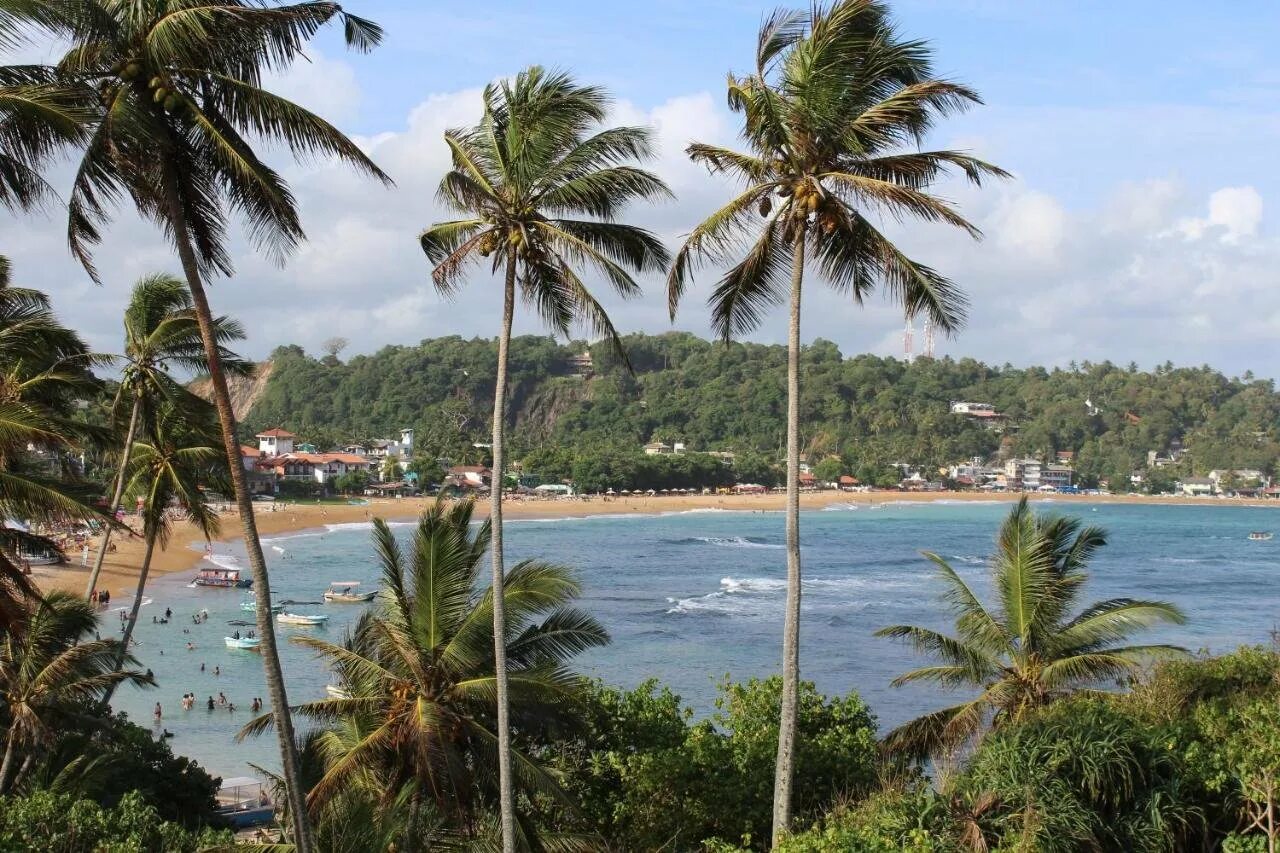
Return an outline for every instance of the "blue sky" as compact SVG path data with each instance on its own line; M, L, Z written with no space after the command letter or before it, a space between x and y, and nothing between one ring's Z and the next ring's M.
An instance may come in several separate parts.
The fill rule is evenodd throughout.
M931 145L967 148L1013 171L1017 180L978 191L954 183L940 185L987 233L981 245L933 228L896 228L907 249L953 276L969 292L974 307L968 328L939 352L1021 364L1095 360L1210 363L1229 371L1280 376L1280 251L1273 222L1280 185L1273 159L1280 148L1280 2L1252 0L1225 3L1080 0L901 0L892 4L903 32L933 43L938 72L977 87L987 104L942 124ZM369 56L347 53L334 32L317 40L311 62L272 84L352 132L397 182L396 190L381 190L324 165L287 168L312 240L285 269L274 268L237 243L238 276L215 287L217 308L243 318L252 336L245 349L256 357L287 341L311 348L335 333L351 338L353 353L448 333L492 335L497 327L491 282L481 275L455 304L435 297L414 238L422 227L442 216L431 197L446 163L440 132L475 119L482 84L534 62L567 69L617 95L617 121L654 125L662 152L653 167L670 181L680 201L631 215L674 244L729 191L686 163L680 150L693 138L732 144L737 130L723 103L724 74L751 62L756 28L771 5L747 0L656 0L635 4L572 1L454 3L350 0L347 7L384 25L385 44ZM102 257L108 285L94 288L67 258L56 218L0 222L19 281L52 291L60 309L101 347L111 345L131 280L146 272L175 266L154 228L123 217ZM814 286L807 295L804 336L834 339L846 352L899 353L901 314L876 300L861 310ZM626 306L606 298L622 329L668 330L659 280L645 280L646 298ZM706 313L699 304L716 276L702 277L675 327L706 334ZM779 341L784 327L774 317L751 337ZM517 321L518 332L540 330L528 316Z

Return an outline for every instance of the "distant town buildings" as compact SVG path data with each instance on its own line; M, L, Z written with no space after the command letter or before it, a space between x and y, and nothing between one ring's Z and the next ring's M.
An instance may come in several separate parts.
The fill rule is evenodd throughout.
M299 436L280 428L274 428L255 435L259 446L241 445L241 463L249 476L251 491L257 494L278 494L283 483L310 483L323 488L329 487L337 478L353 472L362 472L368 475L373 488L380 476L384 459L391 457L406 461L412 456L413 429L402 430L399 441L383 440L347 446L340 451L315 452L315 445L296 441Z

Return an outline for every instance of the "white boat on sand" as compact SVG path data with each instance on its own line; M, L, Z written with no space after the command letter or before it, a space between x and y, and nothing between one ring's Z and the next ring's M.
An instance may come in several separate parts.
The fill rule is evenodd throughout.
M361 603L371 601L376 595L376 591L364 592L359 591L360 581L333 581L323 595L324 601L332 603Z

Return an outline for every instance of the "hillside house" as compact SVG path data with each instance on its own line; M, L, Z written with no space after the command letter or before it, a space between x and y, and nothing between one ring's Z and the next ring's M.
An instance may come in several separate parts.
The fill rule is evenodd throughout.
M280 428L274 428L255 435L258 440L258 449L263 455L272 457L285 455L293 452L296 435Z

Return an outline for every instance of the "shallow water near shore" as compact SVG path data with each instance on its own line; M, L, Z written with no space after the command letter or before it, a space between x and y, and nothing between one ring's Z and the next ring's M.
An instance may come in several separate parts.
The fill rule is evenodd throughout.
M535 556L576 568L584 589L580 603L612 633L613 644L578 658L578 670L626 688L653 676L669 685L700 714L713 712L717 681L729 674L736 680L777 672L785 588L784 521L780 512L695 511L662 515L508 521L508 563ZM1006 503L931 503L834 506L802 514L804 574L801 674L829 695L858 689L885 729L958 698L924 687L892 689L888 682L917 660L899 644L871 636L878 628L902 622L949 629L931 564L918 553L925 549L942 555L982 594L996 528L1010 506ZM1037 511L1074 515L1108 530L1110 543L1095 559L1085 602L1117 595L1171 600L1188 612L1189 624L1148 631L1141 639L1221 652L1246 643L1268 643L1280 600L1280 541L1248 541L1249 531L1280 527L1278 509L1211 506L1090 505L1037 503ZM119 690L113 705L148 726L157 700L175 752L191 756L216 775L242 775L250 762L271 768L279 766L274 735L235 743L234 734L249 718L252 697L267 697L258 654L225 648L223 637L253 628L227 623L254 619L239 607L246 591L188 587L192 574L179 573L150 583L136 634L140 664L154 672L159 688ZM263 539L275 600L318 601L330 580L359 580L373 590L379 575L367 523L357 523ZM366 604L290 607L331 616L324 628L277 626L291 703L321 698L330 675L311 653L287 640L305 631L339 643ZM214 561L246 569L242 547L219 543ZM119 629L118 598L102 619L103 633ZM205 702L221 693L237 708L206 711ZM180 696L194 692L196 708L182 711ZM168 624L152 623L167 607L174 614ZM393 528L406 539L413 524L396 523ZM192 614L207 609L208 621L193 625Z

